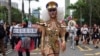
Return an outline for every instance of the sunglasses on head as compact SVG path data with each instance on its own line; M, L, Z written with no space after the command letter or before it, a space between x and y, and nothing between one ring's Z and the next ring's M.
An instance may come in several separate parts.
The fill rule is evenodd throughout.
M56 11L56 9L48 9L49 12Z

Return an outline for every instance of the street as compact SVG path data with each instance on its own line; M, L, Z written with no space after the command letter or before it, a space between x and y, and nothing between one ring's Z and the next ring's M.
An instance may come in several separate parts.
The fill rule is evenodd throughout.
M60 56L100 56L100 47L99 49L95 49L93 45L91 44L86 46L86 48L83 48L81 45L81 43L79 46L75 46L75 50L71 49L70 46L69 41L65 44L67 44L66 49L66 51L64 52L61 51L60 54ZM18 56L16 51L15 51L11 49L9 49L10 47L8 49L8 51L6 51L7 56ZM34 50L31 52L31 56L41 56L40 50ZM23 53L23 56L25 56L25 53ZM1 53L0 56L2 56Z

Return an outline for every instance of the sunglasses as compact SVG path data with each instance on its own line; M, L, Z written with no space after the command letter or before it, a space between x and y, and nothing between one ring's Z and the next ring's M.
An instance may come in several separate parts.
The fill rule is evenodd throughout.
M56 11L56 9L48 9L49 13L50 12Z

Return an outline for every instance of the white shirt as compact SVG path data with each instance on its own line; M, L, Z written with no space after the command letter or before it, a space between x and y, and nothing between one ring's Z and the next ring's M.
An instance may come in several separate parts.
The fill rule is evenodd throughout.
M87 34L89 30L87 29L89 28L84 27L86 28L82 27L81 30L82 34Z
M16 26L11 26L9 31L12 32L12 29Z
M74 26L70 26L72 27L68 26L67 31L68 31L70 35L75 35L76 37L77 28Z
M11 26L9 31L12 32L12 29L15 28L22 28L18 25L20 24L15 25Z

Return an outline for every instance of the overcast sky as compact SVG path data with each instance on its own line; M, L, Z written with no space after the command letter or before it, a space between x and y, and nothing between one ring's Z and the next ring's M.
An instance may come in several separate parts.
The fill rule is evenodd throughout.
M65 8L65 0L39 0L39 2L37 2L34 0L31 2L31 12L34 8L35 9L39 7L43 10L45 9L45 4L46 6L47 2L52 1L56 1L59 5L59 7ZM22 4L21 6L22 3L22 0L12 0L12 2L14 2L18 3L18 7L21 11L22 8ZM29 13L28 12L29 7L28 0L24 0L25 4L25 12ZM74 3L78 0L71 0L71 3Z

